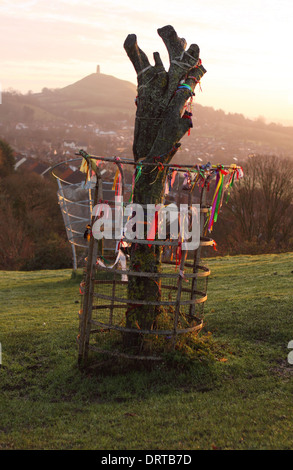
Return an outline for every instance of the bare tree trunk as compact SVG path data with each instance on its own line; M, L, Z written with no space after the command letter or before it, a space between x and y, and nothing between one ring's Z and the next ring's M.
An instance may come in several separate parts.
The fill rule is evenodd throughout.
M192 44L186 52L186 41L178 37L172 26L165 26L157 31L165 44L169 54L170 66L168 72L164 68L159 53L155 52L154 56L155 66L151 65L145 53L138 47L136 35L132 34L125 39L124 47L137 73L138 87L137 104L133 148L133 154L136 162L158 163L158 167L143 166L143 170L134 190L133 202L143 205L150 204L159 204L163 202L166 174L166 170L161 164L170 162L180 146L180 141L192 125L191 116L185 112L185 104L194 94L194 88L206 71L201 64L198 45ZM149 272L150 276L139 281L130 279L128 286L129 299L138 299L152 301L157 301L160 297L160 289L152 273L159 272L161 263L161 250L156 246L141 245L132 243L130 270ZM139 304L129 309L127 315L127 327L152 328L158 314L158 309L152 306Z

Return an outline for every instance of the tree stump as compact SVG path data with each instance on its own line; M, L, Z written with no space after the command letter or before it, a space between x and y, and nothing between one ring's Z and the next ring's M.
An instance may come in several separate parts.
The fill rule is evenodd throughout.
M199 56L199 47L193 43L186 52L186 40L178 37L172 26L165 26L157 31L165 44L169 54L170 66L167 72L164 67L158 52L154 53L155 66L151 65L146 55L138 46L136 35L131 34L125 39L124 47L137 73L138 91L136 100L137 108L135 124L133 147L133 154L135 162L150 163L157 163L156 167L144 165L144 171L140 174L138 182L135 186L133 196L133 202L144 206L150 204L162 204L167 171L162 163L170 163L180 146L180 141L192 126L192 114L186 109L187 103L194 97L194 89L206 71L202 65ZM134 278L128 285L128 291L129 299L149 300L150 305L139 305L133 308L127 318L126 326L130 328L138 327L144 329L153 328L159 310L150 303L158 302L160 298L160 290L157 281L156 274L160 272L162 248L158 245L137 244L133 243L131 249L130 260L130 269L134 271L149 272L149 277ZM125 344L130 347L138 336L125 334ZM145 222L145 239L147 227Z

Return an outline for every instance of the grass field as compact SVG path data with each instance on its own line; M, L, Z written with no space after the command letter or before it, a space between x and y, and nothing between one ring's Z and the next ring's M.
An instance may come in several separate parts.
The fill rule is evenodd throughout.
M293 449L293 366L288 363L288 342L293 339L293 253L279 255L241 256L209 259L208 264L212 271L208 288L204 335L208 332L215 358L198 358L191 366L158 364L150 368L116 363L116 368L106 367L100 359L98 367L83 371L78 370L76 338L78 333L79 281L71 278L71 270L27 272L1 272L0 279L1 304L0 323L0 340L2 348L2 365L0 369L0 449L172 450L249 449Z

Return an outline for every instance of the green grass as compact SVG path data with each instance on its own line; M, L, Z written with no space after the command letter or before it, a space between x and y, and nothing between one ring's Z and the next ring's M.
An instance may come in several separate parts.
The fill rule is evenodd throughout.
M276 255L243 256L208 259L212 274L209 280L205 332L211 332L212 347L224 361L200 358L188 367L163 363L148 367L120 364L115 358L115 368L99 359L98 366L84 371L78 370L76 337L78 333L79 281L71 278L71 270L27 272L0 272L0 340L2 347L2 366L0 370L0 449L186 450L207 449L293 449L293 366L288 363L288 342L293 339L293 253Z

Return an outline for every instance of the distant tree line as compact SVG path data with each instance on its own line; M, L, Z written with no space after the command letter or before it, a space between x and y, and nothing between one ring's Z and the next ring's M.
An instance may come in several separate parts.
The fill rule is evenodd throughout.
M48 180L34 173L14 171L13 151L7 143L0 141L0 223L1 227L0 236L0 268L7 270L24 270L70 268L72 264L71 250L68 243L60 210L57 201L57 191L56 182Z
M243 164L244 178L237 182L234 186L227 204L223 203L220 216L213 232L213 236L218 243L219 254L232 254L247 253L247 254L284 252L293 250L293 160L271 155L257 155L250 158Z

